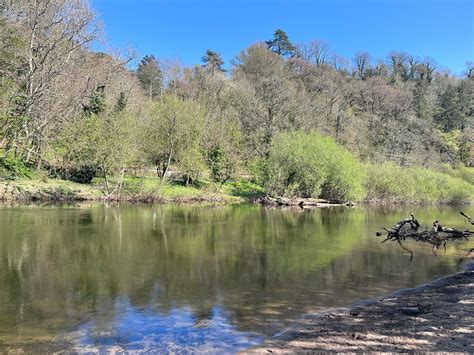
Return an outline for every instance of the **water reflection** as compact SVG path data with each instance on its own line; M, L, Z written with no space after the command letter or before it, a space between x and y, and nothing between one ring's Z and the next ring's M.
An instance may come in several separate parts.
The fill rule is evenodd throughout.
M433 257L428 246L413 243L410 247L415 251L415 259L409 264L409 255L396 245L382 244L373 234L383 226L389 226L407 214L402 210L355 209L309 210L270 210L252 206L209 207L187 206L126 206L80 205L61 206L4 207L0 210L0 350L12 348L55 350L60 349L168 349L233 350L244 349L281 330L306 311L346 305L362 299L386 293L397 288L415 285L455 270L462 250L473 246L468 244L450 244L446 253ZM445 207L417 210L418 220L428 222L437 217L447 225L464 227L458 209Z

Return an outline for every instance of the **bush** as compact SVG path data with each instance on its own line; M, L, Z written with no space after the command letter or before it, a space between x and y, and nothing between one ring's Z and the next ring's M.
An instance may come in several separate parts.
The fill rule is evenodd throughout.
M213 181L218 182L222 184L224 183L234 176L236 169L237 162L231 156L229 152L222 147L217 146L210 149L207 155L207 163L210 169L211 177Z
M22 161L10 158L0 158L0 178L8 179L27 178L31 178L34 176L34 172L28 167Z
M273 141L268 162L268 172L265 187L270 194L291 197L321 197L340 200L358 200L364 198L363 181L363 170L361 165L355 157L341 146L336 143L332 138L324 137L316 133L306 133L298 131L278 135Z
M424 168L402 168L392 163L386 163L379 165L366 164L367 174L365 185L368 201L382 201L394 203L463 203L472 201L474 194L474 185L460 178L451 176L445 173L438 172Z

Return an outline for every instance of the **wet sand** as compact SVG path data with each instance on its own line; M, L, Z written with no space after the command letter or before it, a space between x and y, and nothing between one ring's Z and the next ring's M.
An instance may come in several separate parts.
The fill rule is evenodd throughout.
M463 272L447 276L416 288L400 290L392 294L356 304L348 308L329 310L323 313L308 315L290 329L260 346L246 351L246 353L340 352L451 352L474 353L474 263L469 263Z

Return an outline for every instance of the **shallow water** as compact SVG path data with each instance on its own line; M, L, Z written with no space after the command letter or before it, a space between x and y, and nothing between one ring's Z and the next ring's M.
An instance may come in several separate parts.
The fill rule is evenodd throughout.
M17 349L49 352L59 350L139 350L184 351L190 349L198 351L238 351L257 344L279 332L306 313L332 307L347 306L357 301L385 294L400 288L414 286L462 268L460 260L465 250L474 247L472 242L453 243L435 257L430 246L412 242L407 244L415 253L412 263L407 252L394 243L381 244L375 233L383 226L389 227L409 213L411 209L343 208L304 210L278 210L249 206L208 207L200 206L107 206L99 204L82 204L70 206L0 206L0 350ZM457 207L413 207L419 222L429 222L437 218L446 225L467 229ZM463 207L466 213L474 215L473 207Z

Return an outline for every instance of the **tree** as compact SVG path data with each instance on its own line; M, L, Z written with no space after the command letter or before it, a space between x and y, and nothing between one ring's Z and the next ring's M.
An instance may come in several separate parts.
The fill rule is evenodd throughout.
M354 58L355 68L355 72L358 78L365 79L367 76L368 72L370 68L372 58L371 57L369 53L365 52L358 52Z
M138 67L136 74L141 84L148 94L150 100L154 97L162 95L163 85L163 73L158 62L153 55L146 55L141 61Z
M105 86L100 86L95 89L95 90L91 95L89 104L83 105L83 109L85 114L88 115L99 115L103 113L106 109Z
M226 71L221 67L224 63L224 62L220 54L209 49L208 49L205 54L202 58L202 62L204 63L203 67L212 75L213 75L217 72L221 72L222 73Z
M14 135L15 145L19 147L20 153L27 162L33 157L40 167L49 129L59 120L65 118L56 116L57 110L52 108L58 103L53 99L55 94L61 94L56 91L56 85L60 80L67 81L65 76L74 58L92 42L98 35L99 27L94 14L87 2L80 0L51 0L49 1L7 1L5 11L7 17L18 24L21 29L23 37L26 43L26 59L27 65L23 80L24 91L22 93L21 104L18 108L18 114L26 118L19 132ZM67 108L72 112L71 107Z
M267 48L271 50L281 56L290 58L295 55L296 48L290 41L288 36L285 31L281 30L282 29L277 29L274 34L274 38L272 40L266 41Z
M110 176L120 173L122 178L127 166L136 158L136 124L130 113L123 111L117 114L109 115L89 113L65 125L56 143L56 151L61 152L63 164L60 168L63 177L80 182L88 183L99 173L104 179L105 186L104 193L109 196L121 187L122 179L119 180L115 188L110 185Z
M142 133L142 148L148 161L152 163L156 166L158 176L162 178L162 185L164 182L171 163L176 163L182 167L187 178L197 178L204 168L204 161L200 148L203 130L203 111L199 104L190 100L184 101L175 96L165 96L160 102L153 105L144 122Z
M473 79L474 77L474 62L470 61L466 62L466 77L469 79Z
M280 130L291 127L294 122L297 110L292 99L293 95L293 89L288 79L289 75L289 69L283 58L276 53L269 50L261 44L255 44L239 55L235 64L234 76L239 85L238 90L240 96L237 104L240 111L244 134L248 135L252 149L259 157L268 157L270 147L273 136Z
M439 107L438 111L435 116L435 121L441 128L445 132L450 132L456 129L463 130L466 122L466 118L462 110L459 88L454 85L450 84L444 92L440 97Z
M310 63L314 63L317 66L322 66L328 64L331 58L331 52L329 44L327 42L320 40L314 40L308 45L299 45L296 50L296 55L302 59Z
M407 66L408 58L408 54L401 52L391 52L388 57L389 59L389 65L391 69L392 73L392 80L395 81L403 80L404 81L408 79L409 75L408 64Z

